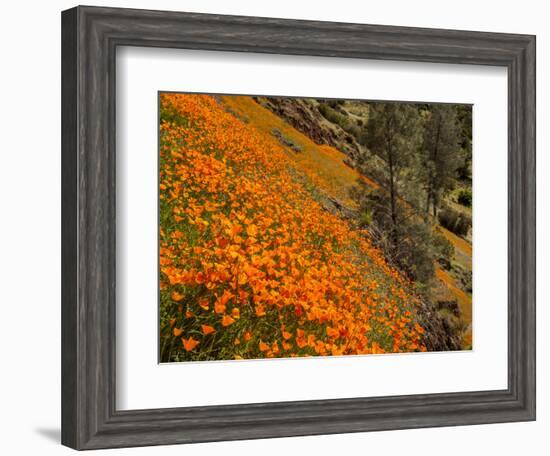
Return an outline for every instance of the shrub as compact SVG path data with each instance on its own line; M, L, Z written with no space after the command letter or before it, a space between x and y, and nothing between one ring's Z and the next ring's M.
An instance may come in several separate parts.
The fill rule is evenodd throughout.
M458 203L462 205L467 207L471 207L472 205L472 193L470 189L461 189L458 195Z
M340 109L340 105L341 107L345 102L344 100L340 99L329 99L325 101L327 105L334 109Z
M433 243L436 255L438 260L446 269L450 269L452 260L455 254L455 250L453 244L447 239L442 235L438 233L434 233L433 238Z
M453 267L455 274L458 278L463 287L467 292L472 293L472 274L470 269L464 267L459 264L455 263Z
M431 236L431 230L422 222L416 222L410 220L402 220L397 231L399 240L396 249L399 253L398 264L412 279L425 284L431 280L435 274L433 253L430 248Z
M327 104L320 104L318 108L323 117L324 117L329 121L336 124L340 125L340 124L343 120L342 118L343 116Z
M461 236L466 236L471 226L471 218L465 214L453 209L448 206L444 206L440 211L438 215L439 223L444 227L454 233Z
M425 284L429 282L434 275L434 256L432 247L433 243L431 230L423 221L408 216L407 210L400 205L398 209L398 220L395 226L388 211L389 197L385 191L380 190L363 191L357 188L352 196L360 203L359 217L358 221L361 226L368 229L374 242L380 247L389 262L407 274L411 279Z

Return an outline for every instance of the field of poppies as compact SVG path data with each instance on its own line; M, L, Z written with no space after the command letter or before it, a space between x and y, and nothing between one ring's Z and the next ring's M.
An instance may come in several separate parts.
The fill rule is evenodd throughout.
M422 329L416 319L417 300L411 283L399 272L388 265L380 251L371 244L367 235L339 216L323 209L316 174L295 168L288 151L271 135L266 134L231 113L220 99L213 96L165 93L160 95L160 224L159 228L160 264L160 361L165 362L362 354L422 351Z

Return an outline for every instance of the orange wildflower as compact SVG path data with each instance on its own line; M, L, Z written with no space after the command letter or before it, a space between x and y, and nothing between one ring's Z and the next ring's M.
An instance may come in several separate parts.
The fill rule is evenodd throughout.
M217 331L216 343L225 343L224 352L229 360L245 356L235 342L260 349L249 351L250 355L266 357L356 354L398 351L425 350L420 339L424 331L416 321L416 307L419 301L410 282L387 263L382 252L371 243L368 232L360 230L338 215L325 210L316 195L332 195L330 186L325 177L303 166L301 160L309 160L308 150L299 156L290 154L271 133L273 126L260 125L270 114L252 99L243 97L214 97L172 93L160 95L160 157L159 182L161 219L168 224L159 227L160 283L164 323L160 337L181 337L183 329L174 327L178 321L188 334L209 335ZM180 359L206 359L212 347L190 337L178 345ZM344 155L330 147L312 145L320 159L330 158L341 163ZM254 113L247 124L223 107L223 103L237 113L243 107ZM263 328L279 328L268 336ZM294 134L290 126L284 133Z
M204 325L201 325L202 333L205 335L211 334L211 333L215 332L215 328L211 326L202 324Z
M187 339L183 338L181 338L183 345L184 349L187 351L192 351L198 344L199 346L199 341L196 340L191 337Z
M228 315L224 315L222 319L222 326L226 327L235 323L235 319Z
M171 298L175 301L181 301L184 297L185 296L175 291L173 293L172 291Z

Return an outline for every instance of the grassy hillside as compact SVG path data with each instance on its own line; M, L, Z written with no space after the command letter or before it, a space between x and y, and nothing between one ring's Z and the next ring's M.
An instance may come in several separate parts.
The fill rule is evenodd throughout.
M223 105L260 132L267 136L273 136L274 129L279 130L284 137L301 147L299 154L288 147L284 147L293 165L303 173L314 179L316 184L325 192L351 206L354 204L349 195L349 189L361 176L357 171L344 163L347 157L345 153L327 144L317 144L307 136L290 125L281 118L254 101L251 97L241 96L222 96ZM373 185L377 185L373 181L369 181Z
M356 172L343 164L341 152L330 147L319 146L250 99L240 98L219 99L202 95L161 94L160 120L160 295L161 361L170 361L377 353L425 350L421 342L423 330L417 319L418 300L409 281L398 271L387 264L382 254L362 231L323 207L324 192L330 193L352 205L342 188L357 178ZM272 134L274 128L302 147L298 154Z
M228 110L266 136L273 136L273 129L280 131L288 143L300 145L301 149L298 153L283 145L286 150L288 158L294 168L311 177L321 191L354 209L355 202L350 198L350 189L359 178L373 188L379 188L378 184L349 166L348 155L335 147L325 144L318 144L305 134L299 131L271 110L259 104L250 97L240 96L225 96L220 99ZM454 246L454 258L451 270L447 270L436 263L436 273L433 285L433 294L439 302L445 303L456 301L459 307L460 318L466 327L464 334L464 347L471 346L472 336L471 328L472 314L472 301L471 292L465 287L456 271L464 270L466 275L471 274L472 246L470 241L454 234L442 226L438 226L437 230ZM357 111L356 103L346 107L348 111Z

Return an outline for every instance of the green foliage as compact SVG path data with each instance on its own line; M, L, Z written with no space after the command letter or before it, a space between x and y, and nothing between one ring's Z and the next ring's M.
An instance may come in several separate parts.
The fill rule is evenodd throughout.
M417 217L411 217L403 207L398 205L396 223L394 224L389 207L389 196L387 192L381 189L369 191L365 188L356 188L352 195L358 200L360 207L358 222L362 228L368 228L374 241L384 252L388 260L394 265L403 271L412 279L422 283L428 283L434 275L434 256L433 241L430 227Z
M362 211L360 211L359 218L359 223L361 227L366 228L370 227L372 225L373 221L373 217L371 212L368 207L364 207Z
M326 105L333 109L338 109L345 104L345 100L341 99L327 99L323 101Z
M417 145L419 141L421 132L420 116L417 108L414 104L402 103L370 103L369 108L369 120L367 124L365 135L365 143L369 150L381 158L397 172L408 166L412 165Z
M422 283L428 283L433 277L435 273L432 237L430 228L419 219L414 219L410 218L400 224L398 230L398 234L400 241L398 247L399 261L403 270L405 270L412 279Z
M458 211L448 206L444 206L438 215L439 222L442 226L446 228L452 232L460 236L465 236L467 235L472 223L471 218L465 214Z
M460 132L461 162L459 167L457 170L457 178L471 185L472 173L471 167L472 161L472 105L456 105L457 118L460 126Z
M397 223L397 208L399 197L399 192L405 181L410 184L410 180L406 179L409 170L415 163L415 154L420 137L420 116L417 108L414 104L398 103L371 103L369 107L369 119L365 132L365 143L371 153L377 156L382 160L383 166L380 170L377 180L389 194L389 208L394 227Z
M335 103L342 100L331 100L331 103L320 103L318 107L320 113L329 121L341 127L345 131L353 136L358 140L361 135L361 129L359 125L351 119L347 113L341 112L340 104Z
M471 207L472 205L472 194L471 189L467 188L463 189L461 189L458 194L458 198L457 199L459 204L460 204L467 207Z
M342 115L332 108L330 106L328 103L321 103L318 107L320 113L329 121L333 123L339 124L343 115Z
M434 217L437 213L437 210L441 202L443 195L454 187L457 170L461 164L460 145L460 127L454 105L436 104L430 106L424 127L422 148L420 152L421 160L421 165L418 170L426 190L426 213L432 206Z
M470 270L459 265L455 263L454 267L456 276L457 276L463 287L467 292L472 293L473 289L472 282L472 274Z
M454 247L444 236L433 232L431 218L418 216L417 209L427 213L432 209L435 217L442 204L443 197L457 185L459 167L464 163L463 119L471 111L471 107L441 104L433 105L419 105L403 103L369 103L369 119L363 133L369 153L363 153L358 162L360 171L369 175L383 187L372 193L366 184L359 186L352 196L361 204L359 223L375 233L375 237L389 259L417 281L428 282L433 275L433 261L437 260L449 270L454 257ZM440 212L438 219L442 225L458 235L466 236L471 226L471 217L445 206ZM463 200L471 197L471 191L465 186ZM372 157L377 157L379 166L374 167Z
M420 140L421 119L416 105L403 103L371 103L369 107L369 119L364 133L366 147L381 160L382 165L377 172L376 180L381 184L381 188L373 191L363 184L354 193L354 197L359 203L363 216L373 220L369 227L376 241L381 247L390 261L408 274L412 279L422 283L428 283L434 275L434 254L432 244L431 227L418 217L403 203L401 195L403 187L411 187L413 183L410 178L410 170L415 164L415 153ZM362 163L368 163L366 158Z
M453 244L446 238L442 235L438 233L433 233L433 245L438 261L447 269L451 269L451 263L454 257L455 251Z

